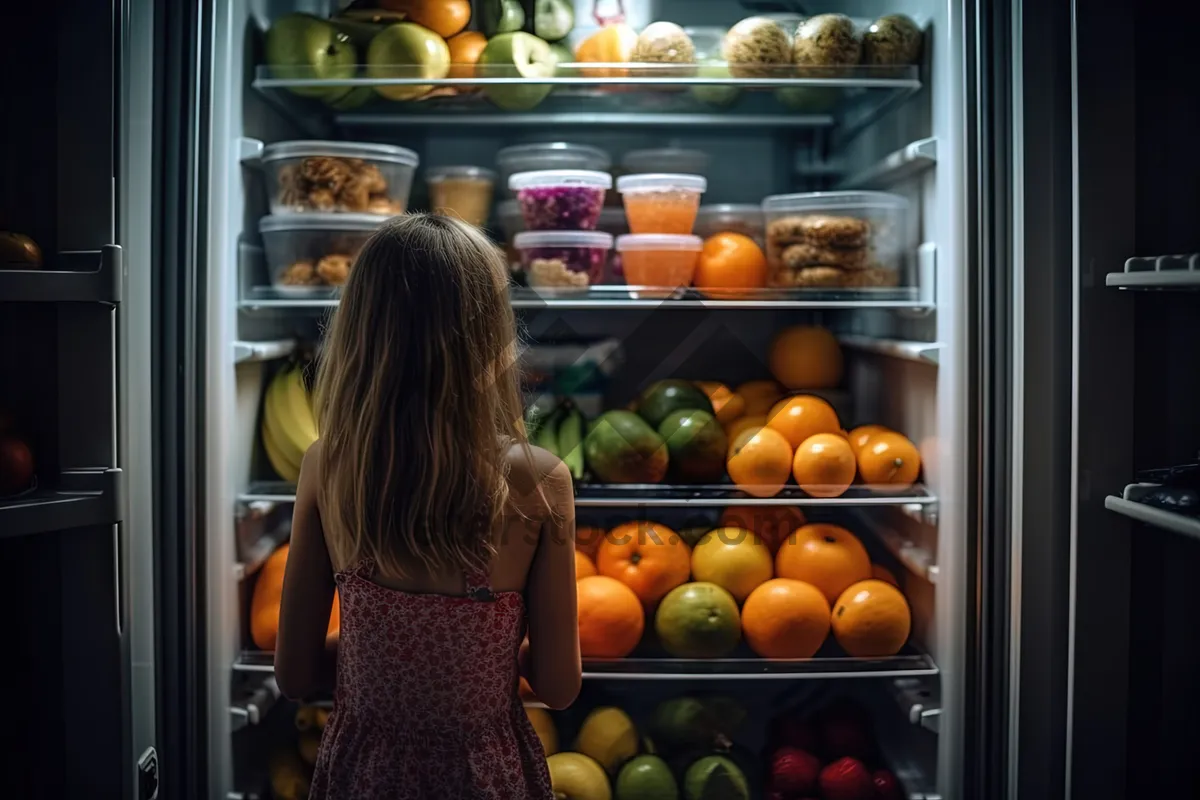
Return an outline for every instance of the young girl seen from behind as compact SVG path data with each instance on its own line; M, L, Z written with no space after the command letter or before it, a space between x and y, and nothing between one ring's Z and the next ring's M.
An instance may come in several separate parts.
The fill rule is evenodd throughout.
M304 456L294 513L275 660L278 685L292 699L334 686L335 706L322 740L310 796L314 800L338 798L552 798L544 754L518 697L518 653L528 632L527 677L537 697L552 708L566 707L579 691L581 677L574 568L574 515L570 472L556 457L529 445L524 433L516 364L517 340L503 255L479 230L444 216L415 214L391 219L365 244L351 273L321 355L314 403L321 437ZM340 601L340 638L326 647L325 634L336 587Z

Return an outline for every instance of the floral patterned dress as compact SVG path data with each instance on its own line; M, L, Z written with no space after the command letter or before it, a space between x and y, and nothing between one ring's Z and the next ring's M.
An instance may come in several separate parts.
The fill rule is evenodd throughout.
M342 609L335 702L322 739L309 800L542 800L553 798L544 752L519 700L517 658L526 623L524 601L520 592L492 592L485 574L467 575L466 597L410 593L389 589L372 582L374 564L369 561L336 575Z

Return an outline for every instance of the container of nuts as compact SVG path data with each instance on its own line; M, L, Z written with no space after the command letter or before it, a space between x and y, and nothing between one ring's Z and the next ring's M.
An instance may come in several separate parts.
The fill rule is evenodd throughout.
M262 161L266 170L271 211L274 215L304 213L362 213L391 216L406 212L414 174L419 161L417 153L402 147L380 144L321 141L292 141L273 144L264 148Z
M876 192L825 192L768 196L761 205L766 225L766 251L768 263L768 286L790 288L885 288L899 285L903 256L908 204L904 197Z
M367 214L314 214L273 215L262 218L259 225L273 287L290 292L303 293L343 286L348 278L352 265L362 246L384 220L379 216Z

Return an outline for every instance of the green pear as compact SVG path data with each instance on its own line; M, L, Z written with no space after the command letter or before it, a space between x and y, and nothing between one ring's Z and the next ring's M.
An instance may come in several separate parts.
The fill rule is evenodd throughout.
M532 34L517 32L498 35L492 38L482 52L478 63L483 67L478 73L484 77L542 79L554 76L558 60L550 45ZM528 111L540 104L551 91L552 86L545 84L527 83L484 85L484 94L495 104L503 109L511 111Z
M283 16L270 27L266 36L266 60L273 76L282 79L306 79L343 80L356 77L357 52L348 36L326 21L312 15L295 13ZM333 94L337 95L345 91L343 87L315 87L289 87L290 91L298 95L323 98Z
M403 22L387 26L372 39L367 54L367 76L374 79L407 78L444 79L449 73L451 58L449 49L444 39L429 29L414 23ZM414 100L429 92L433 87L429 85L385 85L376 87L376 91L385 98L398 101Z

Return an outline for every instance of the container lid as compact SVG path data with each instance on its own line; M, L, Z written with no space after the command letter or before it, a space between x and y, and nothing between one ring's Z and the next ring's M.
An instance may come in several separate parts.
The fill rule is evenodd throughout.
M496 175L492 170L481 167L465 166L448 166L434 167L427 169L425 178L427 182L432 183L448 179L461 179L494 182Z
M601 149L593 146L563 142L549 142L518 145L503 148L497 152L496 161L499 168L512 170L517 164L554 162L567 166L605 170L611 166L611 158L608 153Z
M581 187L607 190L612 187L612 176L604 172L585 170L543 170L515 173L509 177L509 188L517 191L530 188L562 186L571 187Z
M398 146L374 143L358 143L338 141L301 140L275 143L264 147L262 159L263 163L278 160L314 156L329 156L347 158L356 158L415 166L419 163L419 157L414 151Z
M622 193L649 191L688 191L703 193L707 187L707 182L704 176L684 174L662 173L643 173L639 174L621 176L617 181L617 190Z
M628 234L617 237L616 242L616 248L617 252L638 251L700 251L703 247L703 241L700 237L692 235L666 234Z
M610 250L613 245L613 235L597 231L577 231L547 230L545 231L525 231L516 234L513 240L513 248L522 249L570 247L601 249Z
M765 213L773 213L797 211L812 211L868 209L900 209L908 207L908 201L901 196L880 192L848 191L846 192L821 192L774 195L764 198L761 208Z
M706 171L711 159L708 153L701 150L672 147L633 150L628 152L622 157L621 164L622 168L629 172L637 172L658 171L669 165L678 165L690 171Z
M260 232L265 233L292 231L373 231L390 217L383 215L353 213L297 213L270 215L261 218L259 225Z
M700 206L698 210L698 218L713 217L744 216L755 217L761 220L763 211L762 206L755 204L706 204Z

